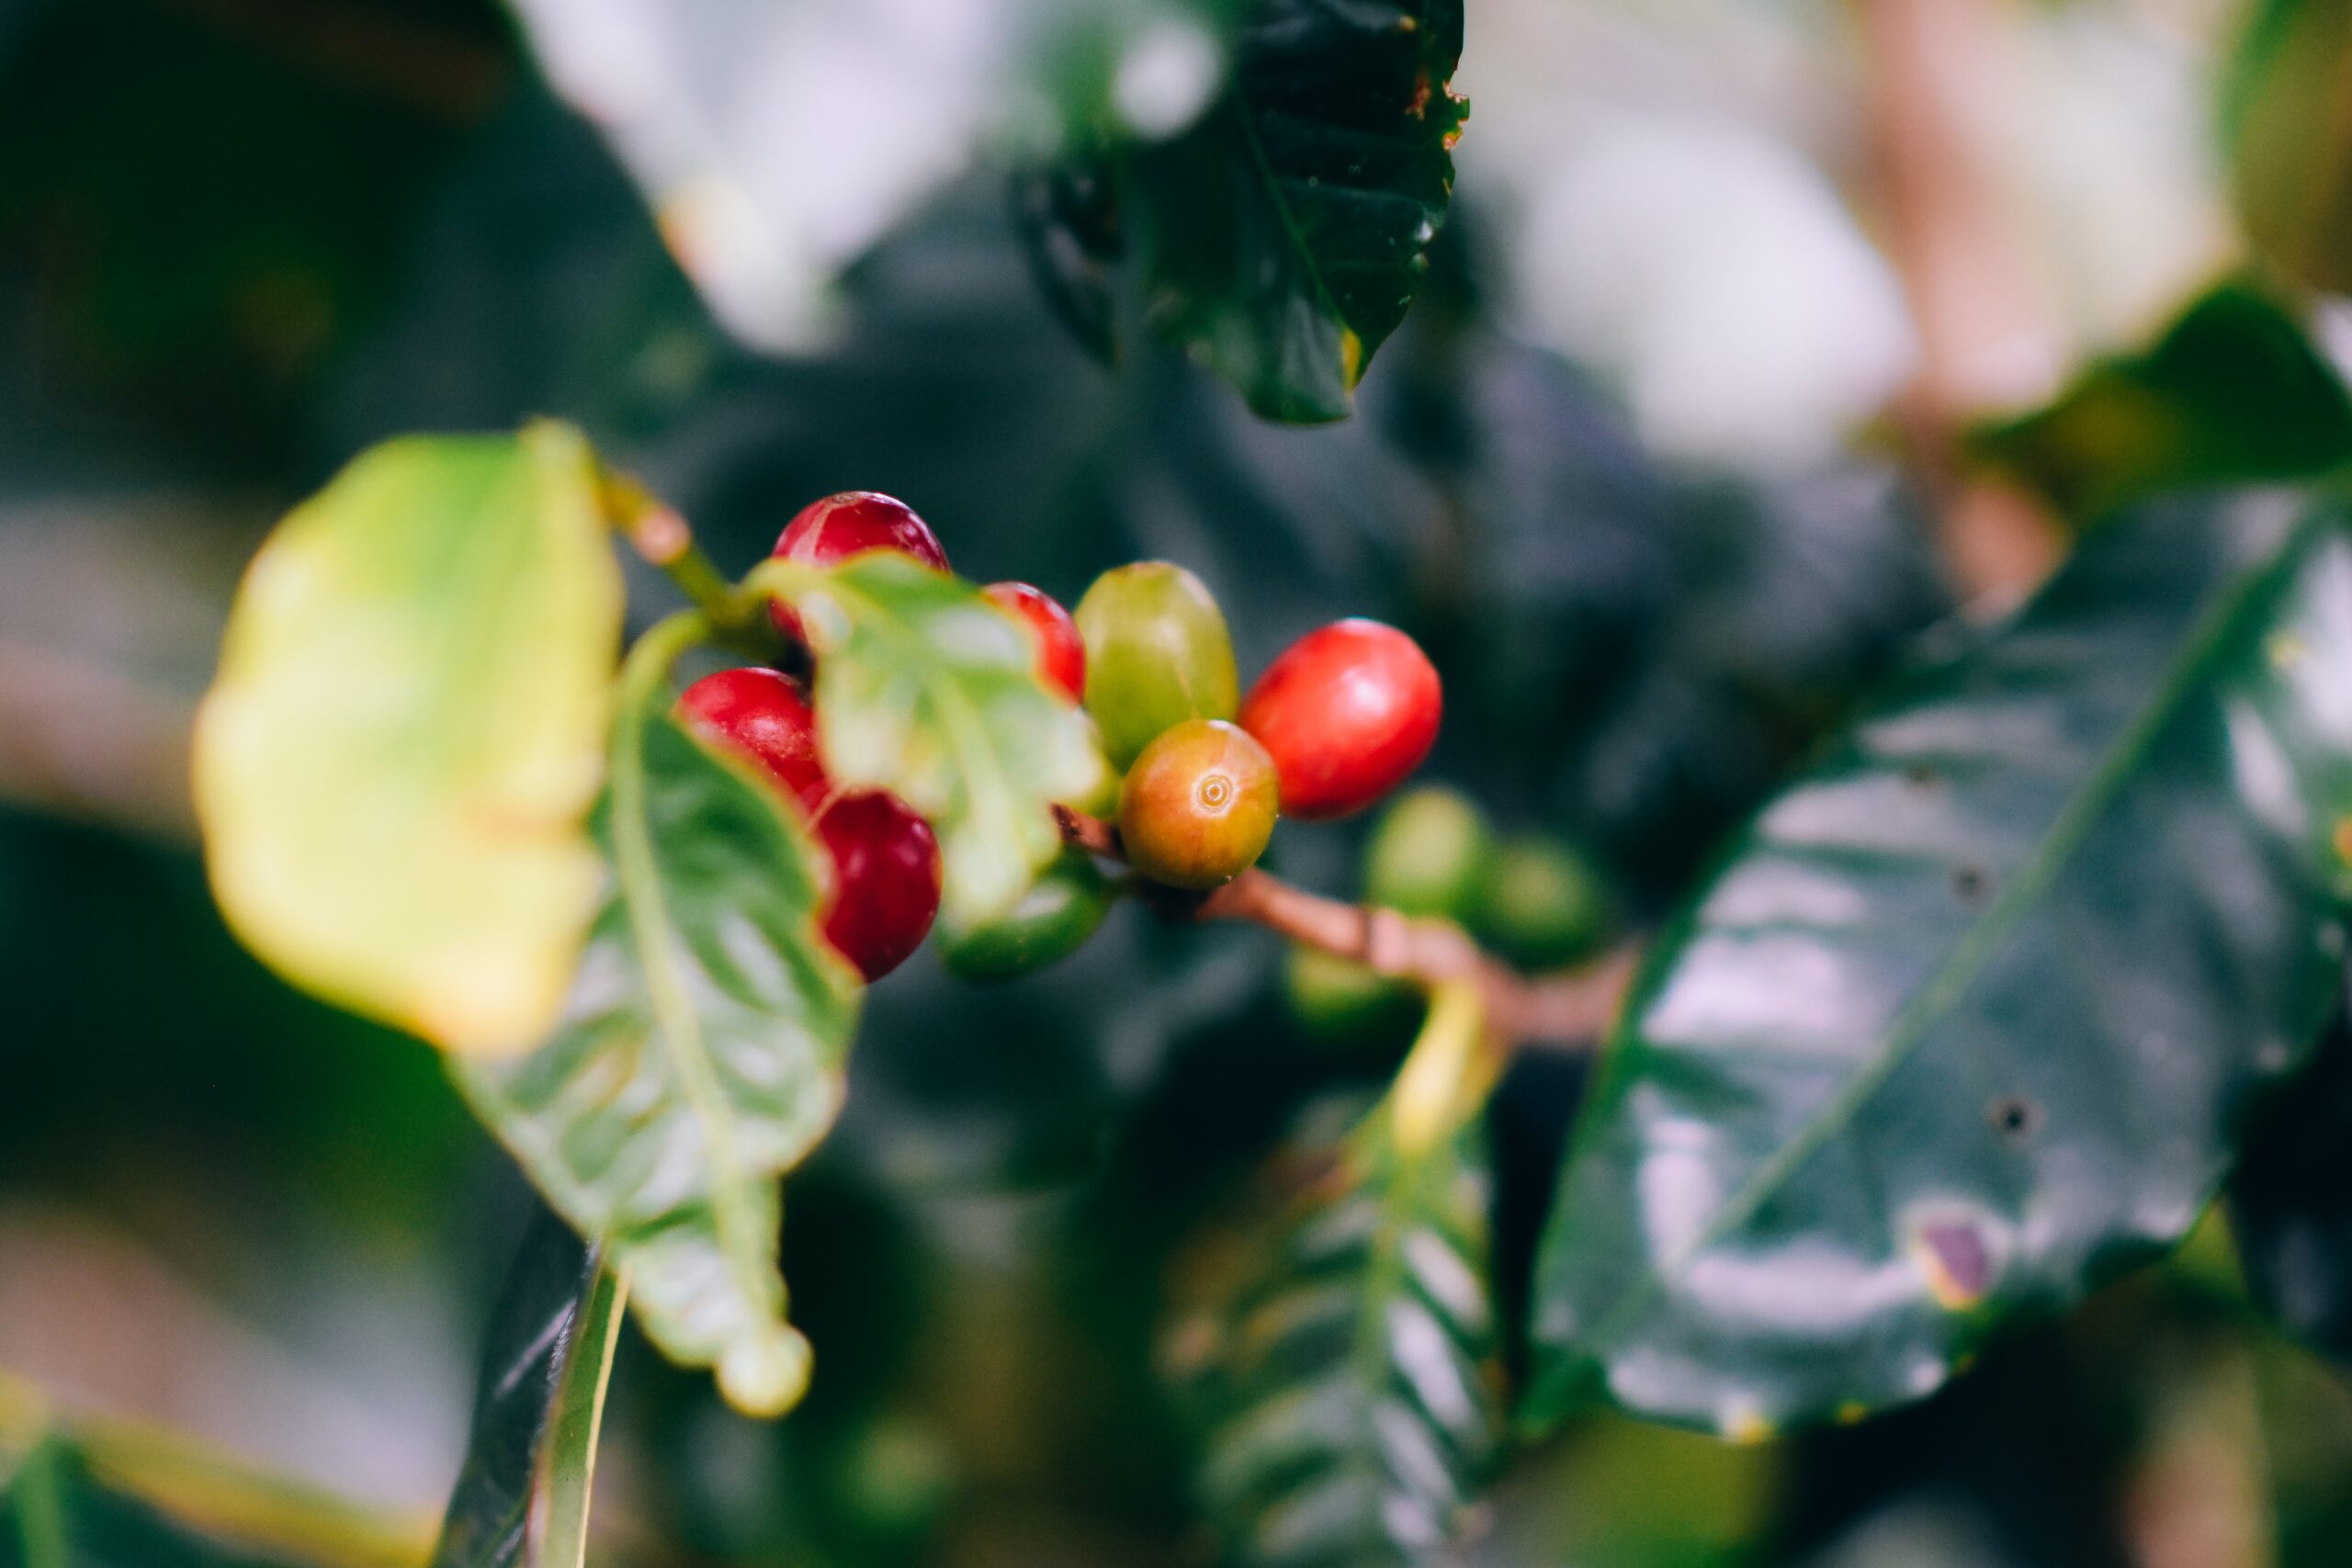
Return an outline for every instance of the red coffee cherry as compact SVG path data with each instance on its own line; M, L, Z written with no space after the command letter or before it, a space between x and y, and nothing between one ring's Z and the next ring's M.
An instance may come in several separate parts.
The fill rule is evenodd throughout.
M925 820L892 793L876 791L842 794L815 817L813 827L831 855L840 893L822 927L827 939L855 964L869 984L894 970L921 945L938 910L942 889L942 863L934 831Z
M822 567L876 548L896 550L942 572L949 570L945 555L933 531L906 503L880 493L854 491L836 494L808 504L790 521L779 537L771 557ZM796 640L803 640L798 617L783 604L771 604L771 614L778 631Z
M817 743L816 716L796 684L772 670L747 668L722 671L694 682L678 700L679 716L702 738L755 761L780 784L829 852L833 884L823 923L824 936L872 982L889 973L920 945L933 920L940 901L942 869L935 836L928 823L888 791L841 792L826 778Z
M1262 745L1229 722L1194 719L1173 726L1146 746L1127 773L1121 793L1119 825L1124 851L1134 867L1150 880L1182 888L1203 891L1222 885L1253 865L1267 845L1278 814L1278 789L1274 765Z
M1086 665L1085 647L1074 619L1057 602L1032 585L1013 581L990 584L982 590L984 595L1029 630L1037 647L1036 671L1041 682L1064 694L1072 705L1082 701Z
M1344 817L1374 803L1397 785L1423 761L1434 742L1442 714L1442 687L1437 672L1413 640L1394 627L1364 619L1347 619L1314 631L1295 642L1272 663L1249 693L1238 722L1266 747L1280 773L1283 810L1307 820Z

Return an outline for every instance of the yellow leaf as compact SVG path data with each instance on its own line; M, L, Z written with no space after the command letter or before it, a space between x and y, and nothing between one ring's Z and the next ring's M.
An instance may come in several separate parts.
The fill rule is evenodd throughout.
M405 438L371 448L281 524L252 563L232 614L217 680L199 714L193 773L214 894L240 939L288 980L332 1001L464 1052L527 1048L553 1026L596 901L601 872L584 821L597 790L622 604L620 580L596 503L594 460L582 436L569 427L543 423L513 436Z

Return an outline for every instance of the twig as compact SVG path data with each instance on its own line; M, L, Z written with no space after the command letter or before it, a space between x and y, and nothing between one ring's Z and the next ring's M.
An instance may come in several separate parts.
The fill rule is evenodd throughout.
M684 515L628 473L607 468L600 476L600 498L609 523L644 560L667 574L714 630L723 635L740 635L754 626L764 604L757 598L741 593L722 573L701 548Z
M1254 868L1188 906L1193 919L1238 920L1258 924L1306 945L1430 989L1463 979L1476 980L1484 995L1489 1026L1504 1044L1589 1048L1610 1026L1630 979L1634 953L1622 948L1583 967L1539 976L1524 976L1487 953L1458 925L1447 920L1412 918L1383 907L1351 904L1309 892ZM1057 806L1056 814L1067 841L1104 858L1123 859L1115 827L1084 813Z
M2063 553L2054 522L2021 490L1964 470L1959 435L1965 423L1987 408L2043 393L2054 375L2056 346L2015 244L2002 191L1975 125L1983 117L1972 96L1997 78L1999 6L1987 0L1860 0L1860 17L1869 77L1869 107L1894 259L1902 276L1920 343L1919 370L1894 415L1935 496L1938 545L1947 570L1965 596L1987 608L2001 608L2038 585Z

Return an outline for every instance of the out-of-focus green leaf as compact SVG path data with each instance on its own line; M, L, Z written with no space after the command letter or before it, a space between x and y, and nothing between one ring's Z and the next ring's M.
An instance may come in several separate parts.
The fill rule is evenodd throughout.
M1937 1387L2005 1318L2065 1303L2187 1233L2229 1165L2247 1092L2298 1061L2333 998L2341 968L2342 816L2352 804L2352 721L2339 677L2352 657L2352 541L2343 503L2270 492L2153 504L2100 530L2022 617L1901 677L1814 770L1766 806L1734 854L1666 931L1633 991L1574 1142L1540 1259L1532 1316L1538 1377L1527 1415L1546 1422L1598 1393L1634 1412L1745 1436L1912 1400Z
M2352 291L2352 12L2336 0L2255 0L2223 76L2222 115L2236 207L2250 239L2290 273L2316 287L2338 292Z
M1487 1497L1495 1523L1468 1556L1480 1568L1520 1568L1528 1563L1556 1563L1577 1568L1729 1568L1782 1561L1767 1551L1786 1461L1779 1445L1739 1446L1649 1423L1605 1416L1585 1424L1513 1466Z
M406 1526L300 1485L223 1461L187 1438L118 1420L61 1418L29 1388L0 1372L0 1568L79 1568L85 1564L135 1564L139 1568L408 1568L423 1560L426 1543Z
M1108 160L1087 156L1059 166L1017 171L1010 182L1009 201L1015 227L1039 291L1066 327L1098 360L1110 365L1116 357L1115 295L1110 271L1125 254L1125 236L1119 225L1113 171Z
M2352 401L2342 380L2312 344L2295 307L2256 282L2236 279L2202 295L2145 353L2108 359L2090 367L2048 408L1977 434L1972 440L1979 454L2034 486L2070 518L2089 521L2125 502L2169 487L2311 477L2352 459Z
M255 558L238 596L197 733L193 781L213 886L230 924L253 951L299 987L458 1051L515 1050L540 1039L557 1016L595 898L596 862L584 825L596 788L621 608L620 581L596 499L594 459L577 431L543 423L514 436L405 438L371 449L286 519Z
M1035 678L1034 648L1023 632L967 583L890 552L872 552L829 571L781 561L762 565L751 581L794 604L819 660L815 698L830 775L849 786L891 789L933 823L940 838L944 864L943 914L960 925L978 924L1006 913L1064 847L1051 803L1082 798L1099 785L1105 765L1082 713L1046 691Z
M2232 1224L2248 1291L2288 1331L2338 1357L2352 1358L2352 1023L2340 1002L2307 1073L2267 1105L2248 1129L2242 1164L2230 1187Z
M605 1390L625 1292L594 1247L584 1245L562 1218L543 1208L533 1216L492 1316L478 1382L468 1452L451 1495L433 1568L579 1568L584 1558L589 1500Z
M857 1013L856 978L816 930L827 882L820 856L773 789L704 749L662 710L668 693L659 682L625 698L596 830L613 874L561 1024L548 1043L523 1059L453 1058L462 1089L560 1213L608 1249L650 1337L680 1363L716 1366L723 1393L744 1410L770 1415L793 1404L806 1382L808 1347L784 1319L785 1288L777 1266L780 1178L822 1137L840 1108L843 1060Z
M858 0L516 0L529 39L554 84L604 130L644 191L667 244L729 328L761 348L805 351L834 326L833 277L992 143L1033 153L1057 149L1075 133L1110 126L1121 134L1165 135L1187 124L1216 94L1237 0L995 0L944 8L877 6Z
M1170 1355L1204 1426L1199 1483L1204 1503L1238 1562L1272 1565L1416 1563L1433 1560L1458 1538L1462 1514L1498 1450L1501 1424L1495 1321L1488 1280L1487 1190L1476 1122L1484 1089L1468 1083L1480 1045L1475 997L1442 996L1388 1100L1337 1149L1320 1150L1322 1168L1250 1254L1248 1277L1209 1309L1175 1328Z
M1238 387L1255 411L1272 419L1315 423L1345 417L1365 365L1401 320L1428 265L1427 249L1446 212L1453 175L1451 149L1468 107L1448 89L1464 38L1461 0L1264 0L1252 10L1238 48L1234 88L1184 136L1136 152L1131 175L1137 240L1153 324Z

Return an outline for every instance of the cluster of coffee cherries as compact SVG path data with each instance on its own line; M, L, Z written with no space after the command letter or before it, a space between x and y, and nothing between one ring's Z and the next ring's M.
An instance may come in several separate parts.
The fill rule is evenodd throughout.
M1280 655L1243 698L1227 626L1216 604L1195 575L1172 564L1147 560L1101 575L1071 613L1028 583L995 582L981 592L1033 639L1040 684L1090 714L1118 781L1115 795L1067 805L1115 818L1123 854L1146 880L1198 893L1225 884L1258 862L1280 814L1315 820L1350 816L1386 795L1419 764L1435 740L1442 704L1438 675L1419 649L1399 630L1366 620L1345 620L1307 634ZM893 970L924 940L939 909L942 863L932 827L894 794L842 789L826 775L808 691L778 670L752 666L697 680L680 698L681 717L702 738L755 761L801 810L831 858L832 882L824 935L871 981ZM1074 847L1045 871L1012 911L983 926L942 928L940 955L949 970L970 978L1007 978L1062 957L1091 936L1109 900L1094 859ZM933 531L906 504L881 494L851 491L807 506L783 531L774 555L808 565L830 565L870 550L894 550L943 572L948 561ZM774 612L778 630L797 640L798 620L781 604Z

